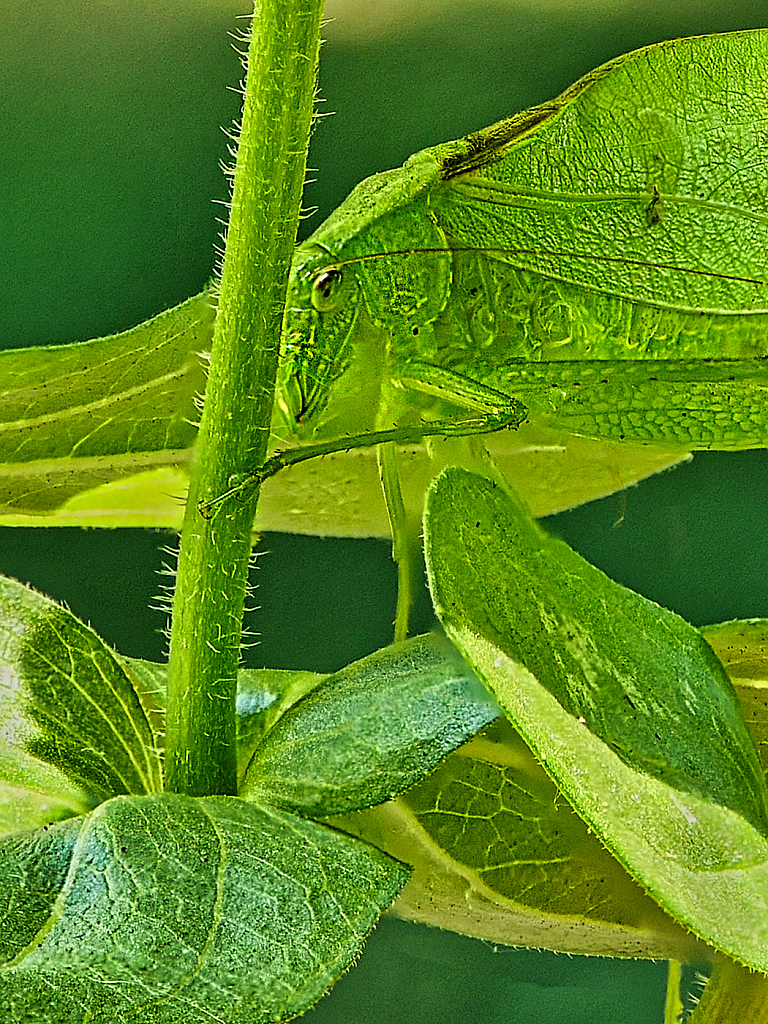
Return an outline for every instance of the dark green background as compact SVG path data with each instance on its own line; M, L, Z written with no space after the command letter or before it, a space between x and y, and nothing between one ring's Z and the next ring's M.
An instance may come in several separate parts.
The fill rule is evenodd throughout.
M222 131L236 114L239 68L227 35L248 3L67 0L50 3L15 0L3 4L3 36L0 42L0 231L2 259L0 322L4 346L67 342L124 329L200 290L211 272L225 186L217 163L227 155ZM338 20L327 27L321 74L324 117L314 132L307 203L320 209L309 230L366 174L400 163L413 151L466 133L555 94L592 67L627 50L673 36L760 26L764 4L735 2L515 3L444 5L428 18L415 0L412 15L390 19L386 33L354 29L342 3L331 11ZM359 1024L482 1022L486 1024L661 1024L666 965L585 959L501 948L397 922L385 922L371 940L359 965L307 1019ZM549 522L549 526L617 579L702 624L739 616L768 616L766 530L768 511L768 460L764 452L698 455L691 465ZM396 583L385 543L269 535L254 573L259 609L249 619L261 642L246 652L247 664L331 670L389 641ZM0 569L60 599L124 653L152 658L164 656L163 615L150 607L161 589L160 568L172 536L142 531L0 530ZM423 600L421 627L431 625L428 603Z

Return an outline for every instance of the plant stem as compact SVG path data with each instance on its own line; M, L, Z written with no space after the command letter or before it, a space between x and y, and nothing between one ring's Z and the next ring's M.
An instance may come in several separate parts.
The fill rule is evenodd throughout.
M682 1018L684 1008L681 1001L680 992L682 969L682 965L680 961L673 960L669 962L664 1024L677 1024Z
M288 269L296 238L316 80L322 0L258 0L250 42L243 114L208 381L181 539L170 645L166 747L166 789L195 796L236 793L235 700L244 604L251 551L251 531L258 491L228 505L209 521L201 516L197 504L226 491L230 476L258 467L266 456Z
M689 1020L689 1024L764 1024L768 1017L768 976L751 970L723 956L716 963L701 999Z

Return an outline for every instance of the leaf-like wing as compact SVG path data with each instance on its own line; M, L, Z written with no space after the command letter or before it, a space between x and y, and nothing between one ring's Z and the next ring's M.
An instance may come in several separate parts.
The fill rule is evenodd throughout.
M626 54L589 73L558 99L538 110L543 114L535 123L520 125L531 110L462 140L430 151L442 162L446 184L435 204L450 217L449 237L474 248L488 247L495 257L559 281L574 283L595 291L678 310L753 313L768 312L768 291L763 254L768 244L768 200L761 184L765 173L763 125L768 107L768 81L762 73L768 59L768 33L763 30L672 40ZM711 358L723 357L713 336ZM477 167L485 149L486 166Z
M0 577L0 832L12 832L80 813L117 794L154 792L162 788L157 741L135 687L117 658L96 634L65 609L15 581Z
M380 803L405 790L432 770L444 757L499 714L498 705L456 651L443 637L428 635L383 649L327 678L285 713L256 749L240 791L244 797L285 807L312 817L322 817Z
M297 1015L314 1002L352 964L372 926L407 878L408 869L372 847L320 825L234 798L197 799L166 794L112 799L84 817L0 840L0 964L0 1003L9 1021L45 1024L195 1024L264 1024Z
M611 582L560 542L545 537L504 489L484 478L454 468L441 475L430 495L426 517L430 582L438 611L448 632L495 694L512 722L577 812L645 889L680 922L718 948L760 970L768 969L768 916L760 908L768 907L768 854L765 780L731 684L698 632L671 613Z

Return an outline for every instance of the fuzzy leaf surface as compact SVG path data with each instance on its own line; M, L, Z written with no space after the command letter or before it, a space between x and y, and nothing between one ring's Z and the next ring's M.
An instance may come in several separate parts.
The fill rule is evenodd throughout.
M507 716L577 812L642 886L676 919L712 945L759 970L768 970L768 915L768 854L765 780L731 684L699 633L673 614L613 583L563 544L542 534L510 493L484 477L449 468L435 483L427 505L426 524L429 575L435 604L450 636L496 695Z
M109 797L130 793L141 794L159 791L162 787L156 737L134 685L118 659L96 633L61 606L15 581L0 576L0 832L13 832L85 812Z
M288 808L311 817L322 817L380 803L408 788L434 768L448 754L500 713L495 701L451 645L438 635L427 635L385 648L328 677L282 716L254 752L240 795Z
M379 851L321 825L234 798L194 799L170 793L143 797L116 797L87 815L41 829L0 839L0 916L6 923L0 942L0 1008L13 1024L190 1024L265 1024L295 1015L310 1006L354 960L371 928L407 878L408 870Z
M724 666L735 687L747 725L758 753L764 773L768 773L768 619L751 619L747 620L735 620L702 628L702 632Z

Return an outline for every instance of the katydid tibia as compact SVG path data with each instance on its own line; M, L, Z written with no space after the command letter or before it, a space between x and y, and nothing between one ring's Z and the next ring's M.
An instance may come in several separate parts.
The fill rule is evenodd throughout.
M690 449L764 447L768 439L768 292L765 269L768 246L768 70L768 30L669 41L621 57L588 74L558 98L467 137L416 153L399 169L378 174L363 182L294 254L284 323L275 434L299 445L272 463L272 470L312 454L439 433L477 435L534 418L577 436ZM399 532L396 463L392 453L381 458L397 549Z

